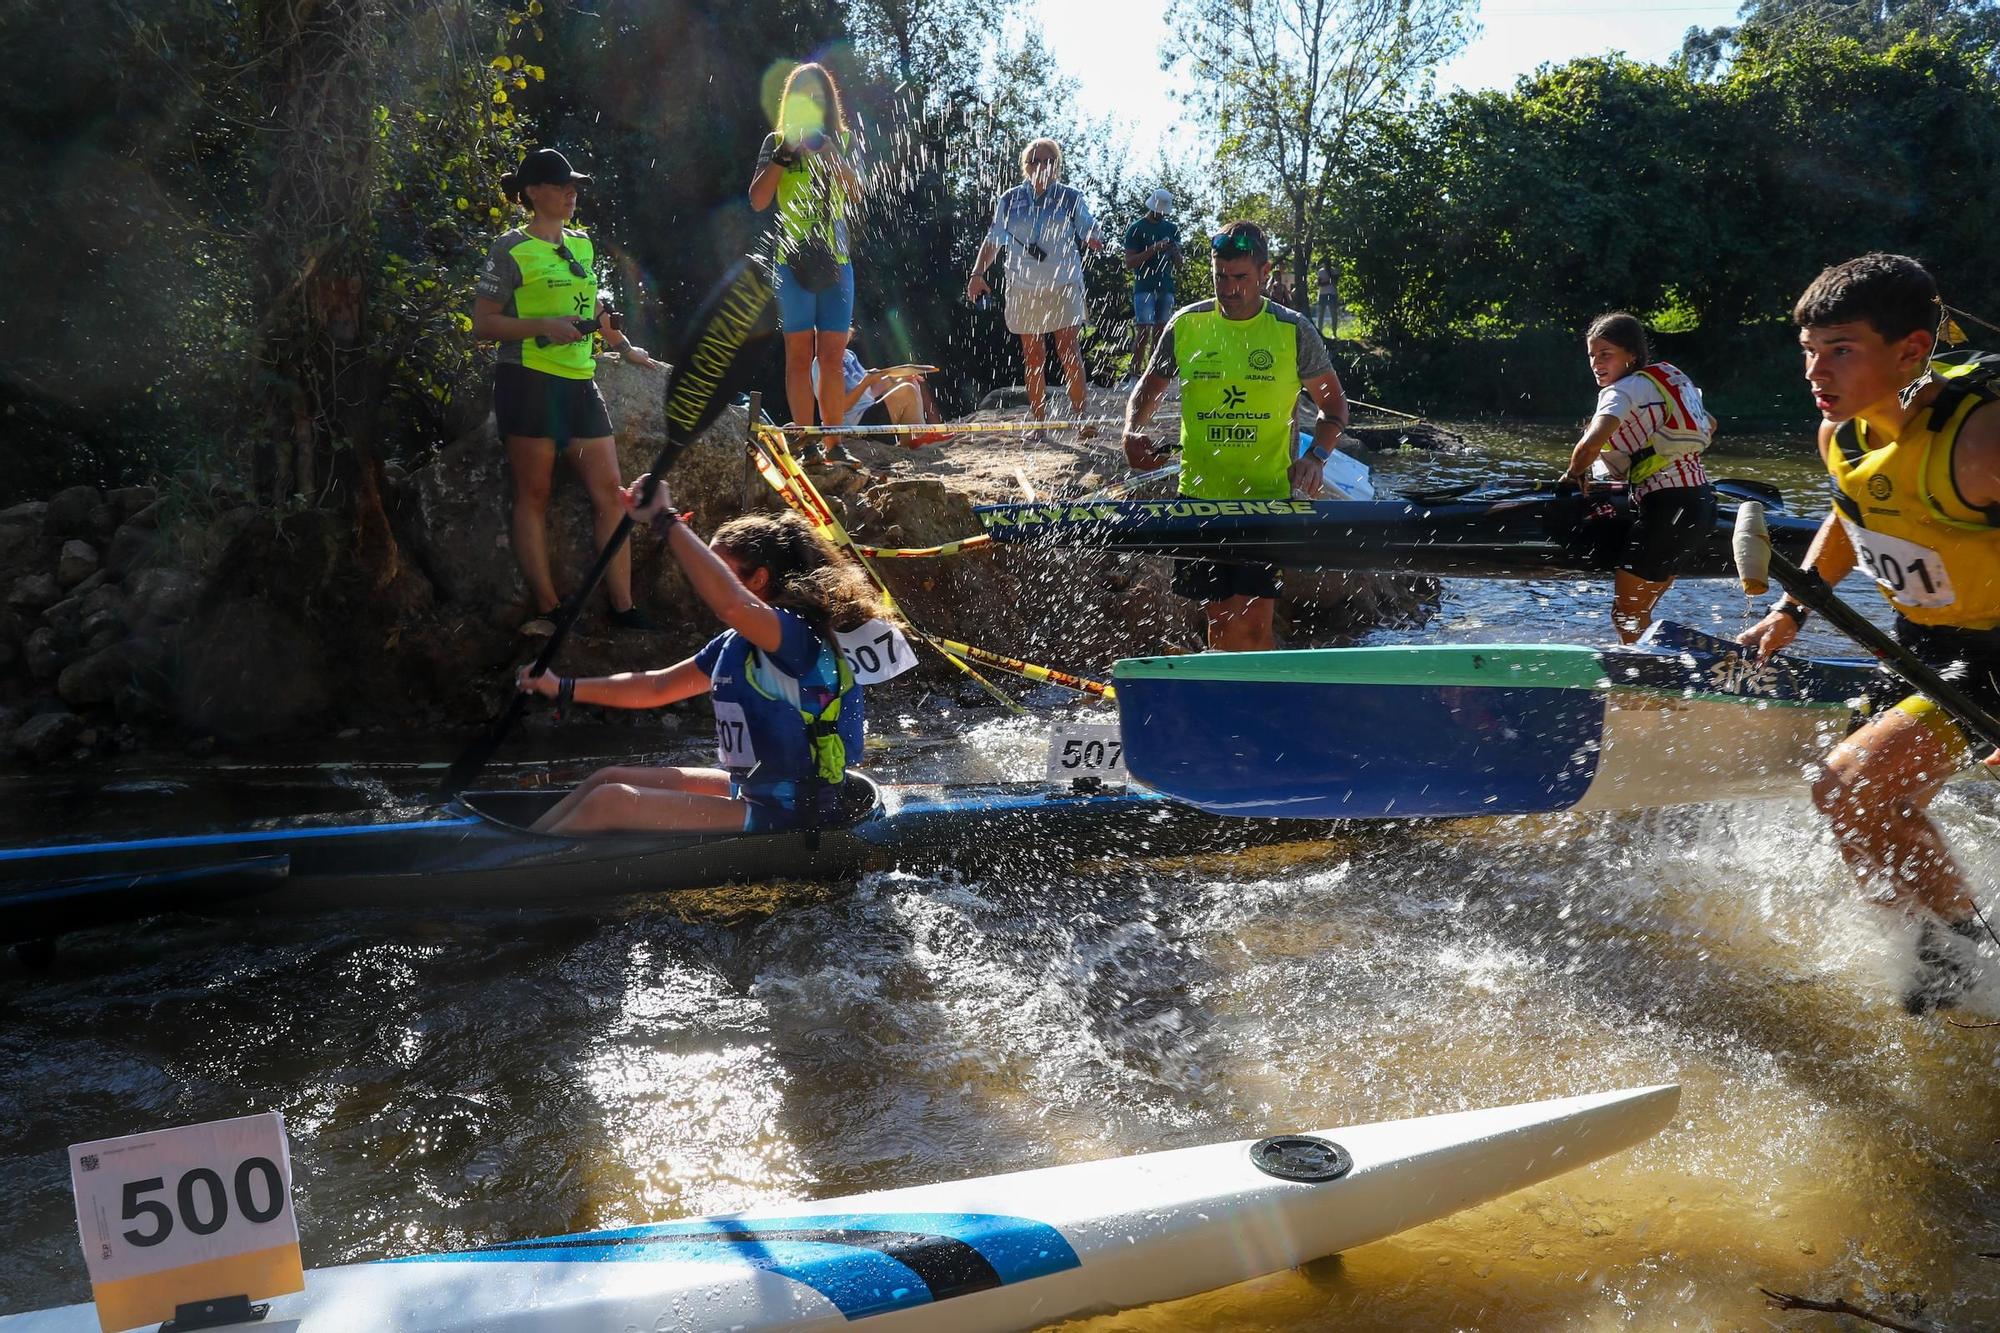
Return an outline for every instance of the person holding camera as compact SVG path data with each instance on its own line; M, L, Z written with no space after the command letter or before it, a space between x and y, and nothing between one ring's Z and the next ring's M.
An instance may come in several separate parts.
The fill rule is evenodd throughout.
M794 67L780 94L776 129L764 138L749 189L750 203L760 212L776 203L778 213L777 284L785 353L787 401L794 425L837 424L840 419L824 389L815 401L813 364L821 385L838 385L854 307L854 274L849 252L848 216L861 194L861 180L850 158L851 142L840 91L830 71L815 62Z
M604 307L594 266L594 246L586 233L566 227L576 211L579 183L590 180L553 147L528 151L516 171L502 175L502 189L530 213L529 221L496 240L475 287L471 332L476 339L500 344L493 385L494 412L514 480L513 545L537 614L522 627L522 633L541 637L555 632L551 616L559 604L550 571L546 519L556 456L565 453L591 497L598 543L606 542L623 517L619 460L606 405L595 382L594 333L640 367L659 368L646 352L623 336L616 313ZM632 602L629 545L622 548L605 576L613 626L641 632L659 628Z
M1005 250L1007 280L1005 315L1008 329L1020 338L1026 367L1025 380L1032 418L1046 421L1045 336L1053 334L1063 367L1074 420L1084 418L1087 381L1077 335L1085 315L1083 253L1105 249L1105 241L1082 193L1059 182L1063 152L1053 140L1040 137L1025 147L1021 160L1024 182L1002 192L967 283L966 300L975 302L991 290L984 275L995 258ZM1079 437L1088 438L1095 431L1079 426Z

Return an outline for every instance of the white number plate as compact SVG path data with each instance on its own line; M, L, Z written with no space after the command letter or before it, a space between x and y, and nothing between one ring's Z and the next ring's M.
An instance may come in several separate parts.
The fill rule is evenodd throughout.
M179 1303L238 1295L261 1298L304 1289L298 1235L291 1199L291 1165L281 1115L273 1113L74 1145L69 1150L79 1232L102 1327L108 1331L171 1319Z
M836 642L857 683L865 685L881 683L898 676L916 665L915 655L899 627L891 622L877 619L850 631L836 633Z
M1114 724L1092 724L1070 723L1057 725L1051 733L1047 772L1049 778L1059 780L1086 777L1123 781L1127 776L1119 727Z
M713 702L719 765L726 769L753 769L758 762L745 711L739 703L718 700Z
M1955 603L1955 591L1938 553L1916 543L1860 527L1843 517L1843 522L1861 566L1896 603L1907 606L1942 607Z

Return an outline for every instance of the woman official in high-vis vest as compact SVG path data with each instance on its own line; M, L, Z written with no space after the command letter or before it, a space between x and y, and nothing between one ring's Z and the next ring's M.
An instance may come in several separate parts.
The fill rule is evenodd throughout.
M546 517L556 455L565 453L591 496L598 542L606 541L623 517L619 461L606 405L595 383L593 328L635 365L657 367L650 357L615 328L605 327L592 242L584 232L565 227L576 211L578 184L590 178L574 171L562 153L545 147L529 152L515 172L502 177L502 188L531 212L530 221L496 240L475 289L472 335L500 345L494 377L494 412L514 480L513 545L537 615L522 628L529 635L553 633L549 616L560 604L550 572ZM658 628L632 603L629 544L621 548L605 577L613 626L644 631Z
M1600 391L1591 421L1574 448L1564 482L1586 487L1593 464L1601 458L1609 474L1629 484L1635 522L1616 564L1613 622L1623 642L1634 642L1650 624L1652 608L1673 582L1689 550L1714 530L1717 504L1700 456L1717 429L1697 387L1683 372L1668 363L1651 361L1645 326L1631 314L1617 312L1600 316L1587 330L1586 348L1590 369Z
M1941 311L1935 282L1916 261L1900 255L1871 254L1825 270L1795 307L1808 383L1823 419L1818 442L1833 483L1834 508L1803 563L1832 586L1858 566L1874 578L1894 609L1896 638L1989 711L2000 711L2000 359L1968 353L1935 354ZM1918 918L1916 971L1902 998L1912 1013L1954 1005L1980 976L1975 942L1987 938L1973 891L1926 808L1947 778L1977 755L1969 739L1947 715L1885 670L1876 694L1878 712L1832 751L1813 791L1816 806L1829 818L1843 857L1867 891ZM1767 656L1792 641L1807 613L1787 596L1741 638Z

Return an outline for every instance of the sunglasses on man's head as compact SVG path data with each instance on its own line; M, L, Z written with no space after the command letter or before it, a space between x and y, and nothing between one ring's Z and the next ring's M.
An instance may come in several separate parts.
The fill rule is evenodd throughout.
M556 255L566 263L574 276L580 279L588 279L590 275L588 271L567 249L565 243L557 243L554 248Z
M1213 251L1219 255L1253 255L1257 252L1259 238L1252 233L1244 232L1235 233L1222 232L1211 235L1210 240Z

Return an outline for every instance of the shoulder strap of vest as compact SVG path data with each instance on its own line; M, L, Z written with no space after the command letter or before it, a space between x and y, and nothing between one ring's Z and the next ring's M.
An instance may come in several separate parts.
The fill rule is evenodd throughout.
M1973 351L1945 352L1929 362L1929 378L1941 387L1931 409L1930 426L1933 431L1943 430L1968 397L1986 402L2000 399L2000 355Z
M1857 420L1851 418L1838 424L1833 435L1833 441L1849 467L1859 466L1864 460L1867 451L1861 440Z

